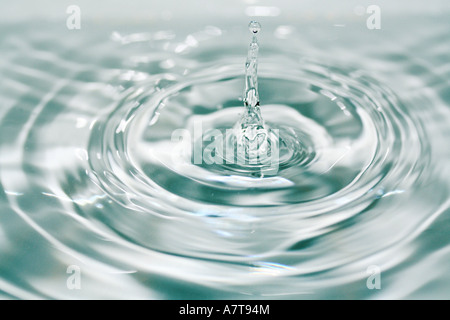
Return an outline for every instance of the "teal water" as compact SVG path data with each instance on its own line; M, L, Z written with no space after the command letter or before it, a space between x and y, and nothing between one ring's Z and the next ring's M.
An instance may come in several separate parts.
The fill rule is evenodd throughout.
M339 12L290 10L280 5L280 16L260 18L258 81L261 114L267 126L278 131L283 140L275 170L259 166L195 162L191 147L199 140L173 141L174 130L185 129L193 138L199 122L207 132L232 128L244 113L245 62L249 40L248 15L221 13L177 20L177 14L164 11L160 18L134 20L129 7L122 18L110 18L110 11L96 16L89 9L80 30L66 30L65 15L57 19L28 18L25 23L11 19L0 24L0 298L8 299L133 298L166 299L396 299L450 298L449 140L450 136L450 51L448 10L409 10L382 3L382 30L367 30L364 16L355 15L353 2ZM80 289L68 288L68 266L77 266L81 272ZM381 270L381 288L371 290L366 286L372 265Z

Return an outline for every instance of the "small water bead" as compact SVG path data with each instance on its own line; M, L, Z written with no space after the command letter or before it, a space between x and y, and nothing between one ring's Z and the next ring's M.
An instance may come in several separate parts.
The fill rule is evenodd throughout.
M259 22L255 21L251 21L249 24L249 28L250 32L254 33L254 34L258 33L261 29L261 26Z

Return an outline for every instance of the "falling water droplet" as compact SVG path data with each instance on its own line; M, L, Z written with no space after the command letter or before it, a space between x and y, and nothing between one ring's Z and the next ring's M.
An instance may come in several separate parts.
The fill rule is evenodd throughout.
M249 24L249 29L251 32L256 34L257 33L261 30L261 26L259 22L255 21L251 21Z

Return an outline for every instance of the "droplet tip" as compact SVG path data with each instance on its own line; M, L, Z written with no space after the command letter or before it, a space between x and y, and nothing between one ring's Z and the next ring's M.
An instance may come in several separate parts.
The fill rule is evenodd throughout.
M258 33L261 29L261 26L259 22L255 21L251 21L249 24L249 28L250 32L254 34Z

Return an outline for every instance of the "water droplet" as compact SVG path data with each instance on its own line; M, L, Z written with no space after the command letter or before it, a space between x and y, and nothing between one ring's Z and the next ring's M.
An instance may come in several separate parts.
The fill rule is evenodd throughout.
M254 33L254 34L258 33L261 29L261 26L259 22L255 21L251 21L249 24L249 28L250 32Z

